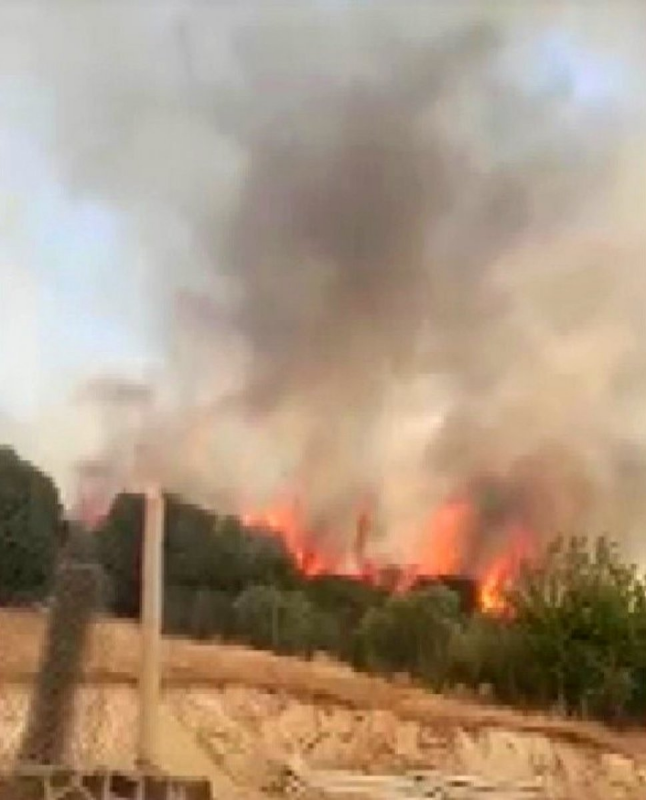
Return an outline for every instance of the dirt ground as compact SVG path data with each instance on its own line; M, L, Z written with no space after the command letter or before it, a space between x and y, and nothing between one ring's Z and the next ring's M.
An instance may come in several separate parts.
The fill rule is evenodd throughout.
M325 661L306 662L227 645L168 640L164 644L165 708L208 753L233 783L262 793L276 764L299 763L329 777L330 770L345 770L357 775L379 772L400 776L408 770L438 770L475 773L488 779L505 776L526 780L541 772L553 783L549 798L646 798L646 729L618 732L600 725L529 714L439 695L355 673L346 666ZM96 625L91 636L79 700L85 733L76 760L125 763L135 749L139 639L135 625L105 620ZM25 715L29 689L37 670L45 616L31 612L0 612L0 723L9 756Z
M387 709L403 720L464 725L470 727L498 727L553 736L573 743L613 750L631 757L646 756L646 729L615 732L601 725L548 717L432 694L424 690L356 673L345 665L323 660L307 662L294 658L281 657L228 644L202 644L181 640L167 639L164 644L164 682L170 688L189 687L193 689L234 685L290 694L303 700L318 700L358 709ZM139 641L135 625L110 620L101 622L93 632L85 668L85 679L92 682L136 683L139 667ZM32 681L38 667L41 639L45 624L45 615L20 611L1 611L0 616L0 680L13 682Z

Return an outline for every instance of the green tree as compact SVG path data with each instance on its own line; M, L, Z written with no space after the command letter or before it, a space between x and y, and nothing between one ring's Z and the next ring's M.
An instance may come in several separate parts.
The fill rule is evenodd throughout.
M603 538L592 541L580 538L559 539L550 548L540 563L527 569L509 598L514 620L513 625L523 644L522 664L517 665L516 682L529 699L542 704L557 702L565 711L616 719L632 712L642 715L646 709L641 682L646 673L646 588L635 567L622 563L617 547Z
M118 615L138 618L140 611L141 563L142 554L141 548L144 519L144 499L142 495L120 494L115 500L108 516L96 534L97 540L97 557L106 574L108 581L112 611Z
M179 585L168 585L164 587L163 610L163 627L166 635L187 636L190 629L193 599L195 592L195 588Z
M220 562L214 529L217 519L209 512L182 501L171 495L166 497L164 543L164 587L183 587L194 591L210 584L217 569L226 570L226 565ZM144 498L140 495L123 493L117 496L108 516L98 534L98 557L109 577L112 589L113 609L119 615L139 617L142 552L141 550L144 521ZM182 600L171 592L170 599L174 604L168 622L174 630L181 614ZM187 625L191 612L187 610L182 625Z
M216 636L225 639L233 634L233 602L229 595L221 591L209 589L208 587L201 587L193 593L188 632L191 636L198 639L207 640Z
M490 616L485 614L474 614L465 619L462 624L455 626L449 640L448 655L448 672L452 685L461 684L477 690L484 686L488 686L495 692L497 699L507 702L517 703L526 700L526 695L517 684L520 679L525 687L532 682L527 680L527 675L531 675L533 667L530 663L519 669L527 653L522 631L508 620Z
M304 594L298 591L285 591L269 586L258 585L247 588L237 599L234 605L234 615L237 636L243 641L255 647L271 649L276 652L286 654L298 653L310 655L316 645L316 625L318 618L315 610Z
M261 584L290 588L296 586L299 579L293 562L278 537L253 534L245 530L235 517L219 518L214 514L170 495L166 497L164 549L164 583L175 591L181 587L195 591L206 589L237 595L248 585ZM144 498L138 495L121 494L116 499L99 533L98 557L108 576L112 587L113 609L119 615L138 617L140 597L141 546L144 521ZM177 600L175 610L168 620L174 630L180 615L179 608L183 601ZM186 621L193 612L187 612Z
M303 581L302 590L318 612L321 635L319 649L327 650L343 659L354 662L356 654L355 633L368 610L382 606L388 596L386 591L363 581L340 576L322 575Z
M459 619L459 600L453 592L441 585L426 589L393 596L382 606L368 611L357 632L359 660L367 668L390 673L397 672L406 672L433 685L441 685L448 676L449 642Z
M240 593L249 585L264 585L290 589L296 588L301 580L293 560L280 538L270 533L259 533L245 529L236 517L226 517L219 520L215 527L215 561L213 565L209 584L225 590Z
M213 513L169 495L166 499L165 530L165 581L172 585L190 586L196 589L204 586L211 585L218 560L218 550L214 535L217 519Z
M61 512L58 493L52 480L36 467L21 458L10 448L2 447L0 451L0 602L13 604L41 598L46 594L52 579L58 541L62 531Z

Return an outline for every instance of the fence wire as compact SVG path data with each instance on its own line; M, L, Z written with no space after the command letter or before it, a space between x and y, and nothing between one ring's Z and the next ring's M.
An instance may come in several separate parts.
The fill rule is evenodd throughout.
M135 763L137 720L136 686L129 685L116 687L94 679L90 682L84 680L84 666L87 659L93 624L102 605L105 585L100 570L94 563L70 553L65 554L58 568L46 618L45 633L40 643L40 665L35 676L28 672L0 681L0 769L6 770L14 764L61 765L81 769L104 767L133 768ZM96 652L97 647L110 647L110 641L92 641L92 659L98 663L105 662L107 653ZM0 644L0 662L4 647Z

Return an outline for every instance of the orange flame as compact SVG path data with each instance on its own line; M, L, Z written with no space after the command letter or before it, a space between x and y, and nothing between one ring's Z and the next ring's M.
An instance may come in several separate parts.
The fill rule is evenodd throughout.
M242 515L242 521L245 526L280 537L299 570L308 577L328 574L377 582L379 573L375 566L366 560L363 549L370 530L371 516L366 510L357 515L356 534L350 560L325 552L313 545L314 541L297 502L291 500L279 502L262 512ZM468 499L458 498L446 502L432 515L419 538L420 545L412 564L404 568L395 589L402 591L409 589L420 579L464 574L467 570L469 548L477 532L479 520L477 507ZM516 575L520 562L530 555L530 531L517 524L509 524L504 536L504 550L495 555L477 577L480 581L479 604L482 611L492 614L501 614L506 612L505 591Z
M342 568L337 555L324 552L312 544L314 539L307 527L302 513L296 501L282 501L264 511L243 515L242 520L244 525L261 533L266 532L280 537L288 552L301 572L309 578L324 574L349 574Z
M430 577L440 575L457 574L461 569L465 546L476 522L476 515L471 503L462 499L446 502L434 513L424 531L421 540L421 545L414 568L419 576Z
M508 549L493 560L486 570L480 584L479 597L480 608L487 613L498 615L506 614L509 609L506 594L510 587L517 578L523 563L531 558L532 552L532 538L530 532L525 528L519 525L513 525L509 528L506 539L511 542Z
M507 604L505 596L506 589L509 578L509 567L508 558L504 555L494 561L487 570L480 586L479 593L479 604L481 609L485 612L491 614L500 615L505 613L507 609Z

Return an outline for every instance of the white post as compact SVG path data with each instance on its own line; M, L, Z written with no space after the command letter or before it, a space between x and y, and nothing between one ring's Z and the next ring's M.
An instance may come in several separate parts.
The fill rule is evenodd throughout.
M159 488L149 488L145 493L145 514L142 549L141 627L140 704L139 759L141 768L154 769L156 765L157 748L158 716L161 688L161 646L163 583L164 498Z

